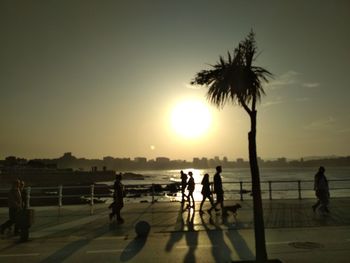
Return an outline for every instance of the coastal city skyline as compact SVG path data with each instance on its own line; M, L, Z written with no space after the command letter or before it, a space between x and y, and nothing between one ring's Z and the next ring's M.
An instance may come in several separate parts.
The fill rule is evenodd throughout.
M220 56L226 57L251 30L255 32L259 55L255 63L274 73L268 84L262 84L266 93L258 107L257 140L257 154L265 159L276 159L282 156L288 159L299 159L305 156L349 156L350 118L348 100L350 92L347 76L350 66L350 21L348 1L224 1L156 1L106 1L102 3L91 1L66 1L38 3L30 1L0 1L0 28L3 40L0 44L0 119L2 126L0 141L0 160L12 155L29 159L55 158L68 149L77 155L92 159L107 156L141 156L151 160L164 155L172 159L190 160L195 156L225 156L232 161L238 158L248 159L248 132L250 128L249 118L243 109L236 105L227 105L221 110L209 103L206 98L207 89L190 85L196 73L216 63Z
M155 161L158 159L166 159L170 161L181 161L192 162L196 159L217 160L236 161L238 160L243 161L248 161L249 163L249 158L245 158L240 156L230 158L226 156L217 156L219 155L211 156L193 156L187 159L175 158L170 157L172 156L157 156L150 158L143 156L116 156L106 155L90 158L83 156L78 156L71 152L65 152L54 157L50 157L44 156L31 158L24 156L18 156L11 154L9 154L3 158L0 158L0 161L5 160L9 158L14 158L24 160L46 160L63 158L67 157L76 159L97 160L113 159L137 161ZM326 155L302 156L294 158L289 158L285 156L281 155L276 157L269 158L258 156L259 161L274 161L282 159L286 161L314 160L327 159L346 158L350 158L350 155Z
M219 165L225 168L249 168L249 160L242 158L230 159L226 157L212 156L214 157L194 157L190 160L172 159L164 156L151 159L144 157L118 157L106 156L100 159L89 159L82 157L76 157L70 152L65 152L61 157L49 159L48 158L38 159L33 159L29 160L24 158L13 156L7 156L4 160L0 160L0 168L35 168L66 169L85 171L104 171L112 170L116 171L135 170L148 170L171 169L175 170L190 169L205 169L214 168ZM271 159L265 159L258 157L258 162L261 167L287 167L291 168L306 167L316 167L323 165L334 167L339 167L350 166L350 156L331 156L315 157L302 157L299 159L289 159L282 157Z

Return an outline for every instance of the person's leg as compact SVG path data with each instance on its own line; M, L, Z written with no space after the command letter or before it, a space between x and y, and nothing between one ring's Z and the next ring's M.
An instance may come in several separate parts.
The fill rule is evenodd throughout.
M121 202L120 204L119 202L116 208L117 221L120 223L123 223L124 221L124 220L121 216L121 210L123 207L123 203Z
M0 229L0 233L3 234L4 234L5 230L11 227L15 222L16 210L13 208L9 208L9 218L6 222L1 225Z
M24 242L28 241L29 237L29 228L27 227L23 227L22 229L21 227L20 236L20 241L22 242Z
M112 210L112 211L109 215L110 220L114 219L112 218L116 215L116 211L115 206L113 203Z
M19 234L21 227L24 223L24 216L23 211L16 211L14 221L14 234L17 235Z
M209 195L208 198L210 202L211 206L214 206L214 201L212 197L212 196Z
M199 211L202 212L202 208L206 198L207 197L203 195L203 198L200 204L200 208Z
M315 212L317 208L320 204L320 200L318 198L317 201L312 207L313 211Z
M325 192L321 192L320 195L320 200L319 198L320 202L319 211L322 212L320 213L324 215L328 212L325 211L329 210L325 207L327 207L327 197Z
M218 211L221 209L223 209L223 195L224 194L221 193L217 194L217 201L215 205L215 210ZM217 208L217 205L220 205L220 208Z
M326 213L330 213L330 209L329 211L327 204L325 207L325 211Z
M215 209L215 211L218 204L218 196L216 193L216 203L212 197L212 205L210 209L208 211L210 214L212 210Z
M192 193L190 191L187 196L187 200L188 204L186 208L190 208L191 206L191 197Z
M318 209L321 204L321 200L322 196L320 191L318 190L316 190L315 193L317 200L317 201L312 207L312 208L314 212Z
M119 223L123 223L124 221L124 220L121 216L121 208L117 210L117 220Z
M193 191L191 194L192 204L192 206L191 206L194 210L195 208L195 203L193 195Z
M9 208L9 221L8 219L7 224L5 228L9 228L16 223L17 211L17 209L15 208ZM15 224L15 234L18 234L18 226L17 228Z
M329 208L328 210L329 200L329 194L327 191L325 199L325 211L326 213L330 213Z
M12 222L9 218L6 222L1 225L0 230L0 234L4 234L5 230L11 226L12 224Z

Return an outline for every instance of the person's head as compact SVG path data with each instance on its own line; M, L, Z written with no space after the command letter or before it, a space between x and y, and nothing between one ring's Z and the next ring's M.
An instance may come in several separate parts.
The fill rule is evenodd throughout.
M191 178L193 175L193 173L191 171L188 173Z
M222 172L222 167L221 166L217 166L216 169L217 172L220 173Z
M203 178L203 180L208 180L209 182L209 174L206 173Z
M182 176L184 174L183 170L181 170L180 173Z
M325 168L322 166L319 167L319 172L322 173L326 172L325 171Z

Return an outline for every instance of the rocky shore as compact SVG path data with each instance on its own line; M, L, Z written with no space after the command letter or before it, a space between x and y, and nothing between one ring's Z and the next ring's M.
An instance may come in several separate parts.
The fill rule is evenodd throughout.
M115 178L115 172L106 171L96 172L77 172L55 174L51 173L45 174L23 174L19 177L13 176L2 176L1 178L0 199L0 206L7 206L7 194L12 181L18 178L25 181L27 187L30 186L30 204L33 206L43 206L58 205L59 199L60 185L62 185L62 205L90 203L92 190L91 187L93 185L94 202L104 202L107 198L111 198L113 194L113 185L101 182L112 182ZM144 175L133 173L122 173L123 180L138 180L140 184L125 185L125 197L136 198L153 194L155 195L164 194L176 194L180 189L179 183L145 185L141 184L144 179Z

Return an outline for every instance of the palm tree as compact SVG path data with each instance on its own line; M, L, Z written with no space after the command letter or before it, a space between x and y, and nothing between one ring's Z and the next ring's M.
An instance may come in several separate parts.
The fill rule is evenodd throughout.
M256 57L257 49L254 32L252 30L245 39L239 43L238 47L235 48L231 56L230 51L226 60L221 56L219 62L211 67L211 69L198 72L191 84L195 84L205 86L209 88L207 94L208 100L220 108L221 108L228 102L242 106L249 116L251 123L251 129L248 134L249 148L249 156L251 173L254 213L255 242L256 248L256 259L259 263L267 261L263 212L261 195L259 170L257 158L256 143L256 132L257 114L256 105L260 100L262 95L266 95L262 86L262 82L268 82L268 78L273 76L271 73L262 67L254 66L253 63Z

